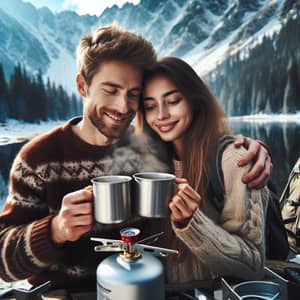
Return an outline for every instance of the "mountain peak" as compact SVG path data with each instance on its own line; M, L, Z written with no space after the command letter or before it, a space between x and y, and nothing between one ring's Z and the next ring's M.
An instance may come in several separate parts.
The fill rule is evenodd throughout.
M0 21L4 24L1 29L3 33L3 42L0 46L0 57L7 75L18 57L20 57L28 70L35 71L39 68L44 71L45 77L50 76L52 80L56 78L55 72L62 72L64 75L62 85L69 85L70 80L74 80L76 74L75 65L75 51L80 39L83 34L90 33L92 28L117 22L121 26L139 33L143 35L152 42L159 55L170 55L182 57L197 66L203 58L214 56L215 64L219 55L228 54L233 48L245 45L254 37L264 34L280 24L293 10L299 10L299 3L295 0L285 0L283 4L281 0L247 0L243 1L235 0L141 0L139 4L126 3L120 7L116 5L105 9L99 17L86 15L80 16L74 12L67 11L53 14L47 7L36 9L32 4L19 0L12 0L8 1L0 1L0 8L5 14L0 14ZM66 68L64 60L75 66ZM9 40L14 40L18 47L13 47Z

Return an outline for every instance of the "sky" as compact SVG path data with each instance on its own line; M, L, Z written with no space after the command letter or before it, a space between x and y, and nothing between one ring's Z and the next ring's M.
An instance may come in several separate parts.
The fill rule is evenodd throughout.
M80 15L87 14L94 15L98 15L98 16L102 13L105 8L113 6L115 4L121 7L124 3L129 2L136 4L140 2L140 0L24 0L24 2L31 2L35 7L39 8L45 6L54 12L59 12L63 10L70 10L74 11Z

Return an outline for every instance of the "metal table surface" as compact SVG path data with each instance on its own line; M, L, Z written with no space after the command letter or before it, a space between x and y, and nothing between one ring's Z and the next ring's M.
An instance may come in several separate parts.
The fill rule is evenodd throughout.
M194 300L203 299L209 299L220 300L224 299L224 288L222 291L221 280L219 286L217 281L199 281L192 286L195 288L193 293L186 293L186 296L181 296L181 298L177 296L176 285L172 288L167 289L167 295L166 300L175 300L179 299L181 300L196 299ZM71 293L67 291L62 289L63 290L53 290L47 291L43 293L42 299L49 300L80 300L85 299L92 300L97 299L96 291L89 292L75 293ZM300 266L299 264L287 261L267 261L266 266L273 271L280 275L284 273L285 268L294 268L300 271ZM6 284L6 288L12 286L6 283L1 284L0 281L0 294L4 288ZM0 297L0 299L12 299L21 300L26 298L5 297L7 298ZM213 291L213 296L208 295L207 297L204 295L206 291ZM230 281L229 279L230 284L228 284L232 287L239 281ZM187 286L185 290L191 290L191 286ZM291 299L295 299L290 296L283 300ZM20 288L20 284L16 286ZM300 283L299 286L300 289Z

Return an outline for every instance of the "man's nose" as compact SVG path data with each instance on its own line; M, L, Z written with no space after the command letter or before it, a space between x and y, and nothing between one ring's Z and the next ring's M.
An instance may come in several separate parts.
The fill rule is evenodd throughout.
M122 94L118 97L117 104L117 109L119 113L124 114L128 113L129 109L129 100L127 95L126 94Z

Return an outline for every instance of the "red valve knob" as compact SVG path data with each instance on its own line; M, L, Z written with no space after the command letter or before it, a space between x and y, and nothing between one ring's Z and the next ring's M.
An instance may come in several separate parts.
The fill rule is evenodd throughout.
M125 228L120 231L122 241L128 243L135 243L139 238L140 230L137 228Z

